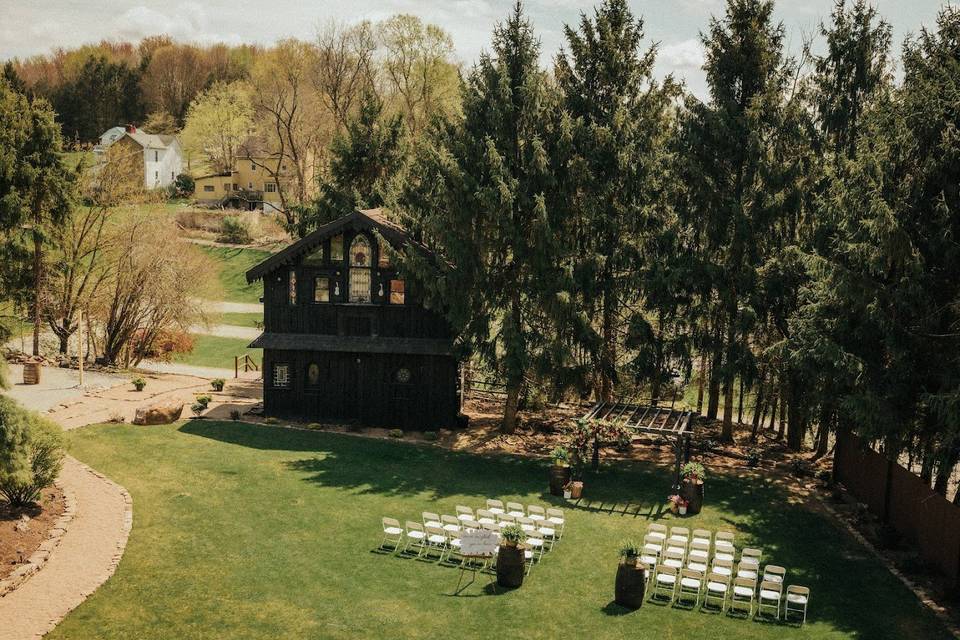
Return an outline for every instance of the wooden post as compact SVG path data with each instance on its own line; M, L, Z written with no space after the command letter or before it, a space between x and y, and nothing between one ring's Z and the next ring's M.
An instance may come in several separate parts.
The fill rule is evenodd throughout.
M239 378L239 356L235 355L235 379Z

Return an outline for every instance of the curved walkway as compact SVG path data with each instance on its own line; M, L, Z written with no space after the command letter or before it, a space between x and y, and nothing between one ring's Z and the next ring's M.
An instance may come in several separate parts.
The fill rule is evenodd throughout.
M132 524L132 501L126 490L68 455L59 480L75 494L76 512L60 542L41 569L15 590L0 599L0 640L23 640L42 637L113 574L125 548Z

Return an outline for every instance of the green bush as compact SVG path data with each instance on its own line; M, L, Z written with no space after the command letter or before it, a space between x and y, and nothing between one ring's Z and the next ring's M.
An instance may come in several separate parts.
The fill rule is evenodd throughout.
M173 197L187 197L193 194L195 190L195 180L188 174L180 173L176 178L173 187Z
M211 381L211 388L215 391L219 392L223 391L225 384L225 380L222 378L217 378L212 380Z
M402 430L398 429L393 429L389 431L389 436L392 438L402 438L404 434Z
M208 406L212 399L210 395L200 395L195 398L195 403L202 405L204 409Z
M142 391L146 385L146 381L141 377L136 377L131 380L131 382L135 388L138 392Z
M274 417L269 417L265 418L264 423L271 425L275 425L279 423L278 419Z
M51 485L61 470L63 456L62 443L62 432L56 425L36 414L26 411L8 398L0 397L0 494L14 506L23 506L36 501L43 489Z
M312 430L320 430L324 427L319 423L313 422L306 425L306 428Z
M526 539L526 533L519 524L511 524L501 528L501 538L505 546L517 546Z
M435 431L425 431L423 434L424 439L428 441L434 441L438 440L438 433Z
M239 421L242 415L240 410L236 409L232 409L230 412L230 416L231 420L235 421Z
M249 227L242 219L232 216L228 216L221 219L220 231L217 239L219 242L233 244L248 244L252 242L252 236Z

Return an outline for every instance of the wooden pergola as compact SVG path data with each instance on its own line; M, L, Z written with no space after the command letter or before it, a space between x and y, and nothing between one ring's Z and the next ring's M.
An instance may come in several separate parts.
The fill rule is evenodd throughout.
M623 428L635 435L645 435L661 437L671 442L675 456L675 479L674 488L679 490L681 464L690 460L690 444L695 424L695 413L689 410L676 410L672 408L638 404L630 401L598 402L583 418L587 420L602 420Z

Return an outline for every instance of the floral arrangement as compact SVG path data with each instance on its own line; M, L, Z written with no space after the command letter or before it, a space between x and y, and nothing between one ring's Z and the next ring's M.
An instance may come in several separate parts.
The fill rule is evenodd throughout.
M683 508L687 507L689 503L686 499L681 496L677 494L672 495L668 496L668 500L671 504L671 509L675 511L683 507Z
M705 468L701 463L695 462L688 462L682 467L681 472L683 479L696 483L702 483L705 479Z

